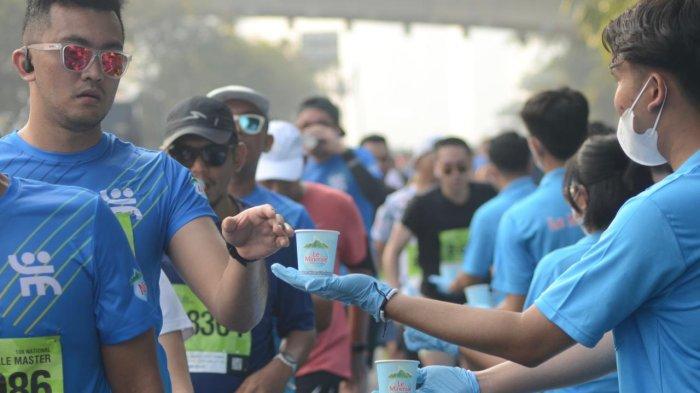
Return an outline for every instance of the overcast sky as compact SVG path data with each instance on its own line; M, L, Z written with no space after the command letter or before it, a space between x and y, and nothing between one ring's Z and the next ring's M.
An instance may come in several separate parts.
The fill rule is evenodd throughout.
M342 21L299 19L291 26L284 18L251 18L240 21L238 32L249 38L273 41L286 40L297 44L304 32L337 32L339 36L339 76L346 88L341 104L344 111L344 125L352 144L371 131L382 131L395 147L412 147L429 135L459 135L474 144L506 127L519 126L516 118L502 115L505 109L522 103L527 93L520 88L520 82L527 72L537 68L539 63L547 60L554 51L539 42L522 43L509 30L482 28L473 28L465 35L461 28L449 26L415 25L408 32L402 24L367 22L355 22L349 27Z

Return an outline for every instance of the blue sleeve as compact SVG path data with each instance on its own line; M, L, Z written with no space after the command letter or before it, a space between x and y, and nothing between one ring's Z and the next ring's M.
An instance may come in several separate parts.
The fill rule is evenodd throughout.
M611 225L601 238L583 257L556 280L535 302L539 310L552 322L581 344L592 347L599 341L603 334L618 325L653 297L662 296L665 289L687 270L687 265L674 234L667 220L651 199L637 199L623 206Z
M169 244L172 238L177 232L181 228L193 220L201 217L208 216L215 220L218 219L209 204L203 190L201 190L189 171L167 155L163 154L164 171L169 187L167 191L167 222L166 245Z
M295 227L297 229L316 229L316 226L309 214L307 210L304 208L300 214L298 222Z
M484 278L489 276L489 270L493 263L496 231L498 223L489 219L488 215L487 204L478 209L475 213L470 226L470 237L468 245L465 249L462 271L470 275Z
M526 309L533 304L536 299L553 283L557 277L556 272L556 267L558 260L558 249L544 256L538 264L535 270L525 301L523 308Z
M135 260L125 234L110 209L100 200L97 205L93 231L94 235L94 253L96 322L102 344L113 345L133 338L155 326L156 312L147 301L148 296L154 296L153 292L146 288L142 274Z
M495 289L506 294L519 295L526 295L530 284L535 267L537 262L528 251L525 238L518 224L511 214L511 209L504 214L498 227L496 238L496 243L494 253L494 274L492 285Z
M368 151L361 147L356 149L355 149L354 153L360 162L367 170L371 174L378 179L382 179L383 175L380 168L373 155Z

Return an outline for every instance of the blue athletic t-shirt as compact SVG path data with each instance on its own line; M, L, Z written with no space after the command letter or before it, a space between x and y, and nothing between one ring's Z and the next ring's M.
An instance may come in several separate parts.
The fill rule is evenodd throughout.
M0 264L0 392L56 391L93 393L110 391L100 351L102 345L114 345L134 338L152 328L156 312L147 301L153 294L144 284L141 273L130 250L126 237L114 216L95 193L76 187L59 187L35 181L11 177L9 190L0 198L0 256L3 260Z
M465 250L462 270L466 273L474 276L487 278L490 274L490 269L493 263L497 229L502 216L506 211L517 202L532 193L537 188L530 176L514 180L500 191L498 195L480 207L475 213L470 225L471 229L469 242Z
M600 239L600 232L596 232L583 238L573 245L569 246L553 251L545 256L538 264L535 270L533 278L524 306L525 309L531 306L538 297L560 276L570 267L581 259L581 257ZM593 381L569 387L546 391L550 393L615 393L619 392L617 373L614 372Z
M700 152L696 152L674 173L626 203L597 243L576 263L556 280L534 303L540 311L575 340L589 347L594 346L606 331L613 330L617 359L617 368L621 392L698 392L700 372L700 217L696 208L700 197Z
M209 329L210 316L203 317L198 315L199 320L193 320L197 334L186 343L188 350L196 348L197 356L207 356L208 366L197 365L199 372L190 368L192 381L197 392L220 393L233 392L242 384L246 377L267 365L277 353L275 334L279 337L285 337L290 331L307 331L315 328L315 319L312 302L309 294L296 289L278 278L268 268L268 300L262 320L250 333L240 334L233 332L226 332L223 328ZM316 228L308 213L303 206L284 196L273 192L261 186L256 186L253 192L242 199L244 209L248 207L269 204L291 225L296 229L311 229ZM283 248L265 260L270 267L274 262L297 268L296 244L293 237L290 246ZM225 367L217 369L211 365L216 362L210 355L201 355L207 351L224 353ZM179 295L186 289L179 286L185 283L178 277L172 276L172 269L167 271ZM201 334L211 332L206 341L189 343L193 340L200 340ZM191 302L183 301L185 308L189 308ZM212 336L220 335L219 339L211 340ZM194 314L188 309L191 319Z
M371 228L374 218L375 210L371 203L364 196L359 185L352 174L346 162L341 155L336 155L325 161L318 162L312 158L309 159L304 169L302 178L306 181L320 183L345 192L351 196L356 204L361 214L367 234L371 232ZM353 151L357 159L370 173L379 179L382 177L381 172L372 154L363 148L358 148Z
M570 207L564 199L562 192L565 168L558 168L546 174L535 191L525 198L515 204L505 212L499 224L496 240L494 260L494 277L491 285L497 290L506 294L526 296L537 263L542 257L551 251L574 243L584 236L583 232L573 218Z
M56 153L43 151L28 144L14 131L0 140L0 171L16 176L39 180L54 184L78 186L97 192L117 216L135 250L136 259L143 272L144 278L153 295L148 300L158 312L155 329L159 333L162 322L159 303L159 291L158 286L161 261L171 239L179 229L194 219L205 216L216 217L203 194L198 188L189 171L164 153L140 148L121 140L109 133L103 133L98 143L85 151L74 153ZM168 391L169 381L164 353L159 346L159 361L161 368L161 375Z

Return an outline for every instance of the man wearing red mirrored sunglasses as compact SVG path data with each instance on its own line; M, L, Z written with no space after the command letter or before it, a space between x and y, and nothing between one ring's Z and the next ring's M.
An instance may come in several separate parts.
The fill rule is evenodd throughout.
M154 330L160 331L161 317L158 302L158 282L163 254L167 253L177 269L219 322L235 331L248 331L260 321L265 307L267 294L267 270L264 263L258 261L289 244L292 229L270 205L253 208L223 220L221 232L214 223L215 215L189 171L165 154L138 148L102 131L101 122L111 108L121 77L127 69L129 56L123 52L124 28L121 17L122 2L118 0L28 0L21 47L13 52L12 60L19 75L28 83L30 110L28 122L22 129L11 133L0 140L0 168L11 175L32 178L56 184L80 186L98 192L117 216L143 272L143 284L151 288L154 295L148 299L158 311ZM161 349L159 353L162 376L168 386L168 377Z

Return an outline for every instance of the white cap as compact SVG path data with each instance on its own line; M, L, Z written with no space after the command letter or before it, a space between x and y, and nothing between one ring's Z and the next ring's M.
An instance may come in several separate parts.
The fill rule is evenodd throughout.
M268 134L273 136L274 140L270 151L262 154L259 161L256 174L256 181L274 180L293 181L297 181L301 179L304 164L302 140L300 131L292 124L284 121L271 121L269 125Z
M266 117L268 117L270 104L268 99L260 93L255 90L248 87L235 85L231 85L218 88L211 91L207 94L208 99L209 97L224 103L231 100L236 100L248 102L253 105Z

